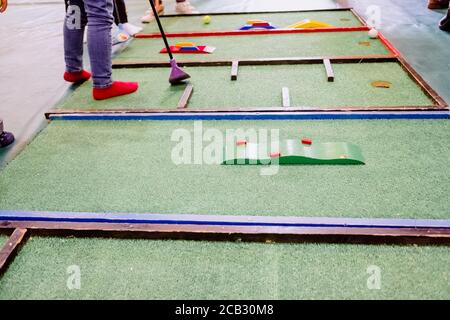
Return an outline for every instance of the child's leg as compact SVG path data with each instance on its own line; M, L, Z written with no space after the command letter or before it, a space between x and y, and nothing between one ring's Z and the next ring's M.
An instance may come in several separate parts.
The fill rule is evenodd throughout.
M112 0L84 0L85 4L85 9L87 14L88 24L88 46L93 78L93 84L95 88L102 88L111 86L112 82L112 64L111 53L112 49L111 32L113 21L113 5Z
M128 23L128 17L124 0L114 0L114 13L113 11L114 17L114 21L116 25Z
M143 30L141 27L134 26L134 25L128 22L128 17L124 0L114 0L114 17L115 23L120 29L126 33L131 36L133 36Z
M88 23L88 46L93 78L93 95L95 100L102 100L121 95L132 93L138 89L138 83L134 82L126 82L112 81L112 60L111 56L112 46L111 33L112 25L114 20L113 15L113 4L112 0L84 0Z
M73 73L80 72L83 70L83 36L85 27L87 23L87 19L85 10L83 0L66 0L66 17L65 17L63 33L64 39L64 50L66 67L66 71Z
M150 9L146 11L144 16L141 18L141 22L146 23L148 23L154 20L155 18L152 10L150 7ZM158 14L162 14L164 10L164 6L161 0L152 0L153 4L154 3L156 10Z
M176 4L175 9L177 13L182 14L187 14L198 13L195 8L191 5L189 1L185 0L176 0Z

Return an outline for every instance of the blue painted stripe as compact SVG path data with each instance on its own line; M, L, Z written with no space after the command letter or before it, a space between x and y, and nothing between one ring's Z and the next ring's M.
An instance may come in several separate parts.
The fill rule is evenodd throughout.
M301 227L318 228L333 227L394 229L417 228L440 229L450 229L450 220L418 219L375 219L353 218L287 217L242 216L225 216L195 215L187 214L183 215L171 214L140 214L118 213L87 213L65 212L33 212L11 211L0 211L0 221L25 221L58 222L97 223L134 224L157 224L182 225L236 226L263 227Z
M51 114L48 119L53 120L80 121L93 120L161 120L165 121L170 120L390 120L407 119L411 120L426 119L450 119L450 112L446 111L428 111L408 112L403 112L279 112L245 113L242 112L220 113L146 113L110 114L106 113L102 114Z

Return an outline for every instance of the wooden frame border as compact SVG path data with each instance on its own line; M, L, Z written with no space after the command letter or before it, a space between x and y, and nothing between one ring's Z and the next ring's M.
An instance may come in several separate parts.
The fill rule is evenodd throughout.
M353 14L362 26L342 27L320 28L296 30L290 29L262 30L254 30L242 31L238 30L216 31L212 31L206 32L202 31L182 32L170 32L166 33L166 37L187 37L210 36L214 36L229 35L227 36L250 34L257 32L268 34L287 33L298 33L321 32L331 31L338 32L354 31L358 30L363 31L368 31L369 29L365 20L351 7L343 7L341 8L317 9L290 11L278 11L256 12L226 12L202 13L187 15L174 14L164 15L160 17L164 22L164 18L177 17L192 17L208 15L212 16L223 15L261 14L271 14L294 13L317 12L327 12L348 11ZM138 33L134 38L159 38L161 37L160 33Z
M323 59L329 59L334 63L352 63L375 62L398 62L398 57L392 53L387 55L348 56L324 57L304 57L282 58L253 59L231 60L198 61L177 61L177 64L182 67L198 67L221 66L231 66L233 61L238 61L241 66L273 65L284 65L307 64L312 64L323 63ZM113 69L132 68L167 68L171 66L169 62L152 61L142 60L126 61L115 60L113 63Z
M0 250L0 276L5 272L9 264L13 259L19 248L21 243L25 236L27 232L27 228L15 228L9 238Z
M234 241L238 239L248 241L313 242L375 243L396 242L406 243L441 243L450 244L450 220L379 219L324 218L237 216L178 215L173 214L115 214L52 212L26 212L0 211L0 229L28 229L33 231L54 234L80 233L92 236L103 236L134 237L156 239L222 240L227 241Z
M337 8L311 9L288 11L290 10L274 11L265 11L243 12L242 11L236 12L237 11L231 12L206 12L189 14L188 16L193 16L191 17L208 15L212 16L219 15L229 15L252 14L267 14L290 13L294 13L315 12L338 11L351 11L358 19L359 15L355 12L353 7L339 7ZM166 17L186 17L186 14L166 14L159 17L163 19ZM361 23L365 24L364 20L357 19L361 21Z
M433 105L425 106L399 106L395 107L383 106L352 106L336 108L317 108L306 106L283 108L276 106L272 108L245 108L245 107L230 109L219 108L212 106L208 109L191 109L187 108L181 109L176 108L170 109L165 108L137 109L93 110L89 109L52 109L45 113L47 119L54 118L59 115L66 115L75 114L80 119L80 115L95 115L104 114L110 115L114 114L122 116L129 114L157 114L178 112L201 113L246 113L250 112L257 113L282 112L322 112L326 113L339 111L344 112L355 111L353 112L376 111L384 112L391 111L423 111L427 110L438 111L444 111L450 109L444 99L407 63L403 57L395 55L390 56L332 57L324 57L277 59L258 59L242 60L238 61L240 66L265 65L284 65L323 64L325 60L329 60L333 64L345 63L349 64L356 63L370 63L397 62L408 75L432 101ZM234 61L215 61L201 62L197 61L192 63L178 62L179 66L204 66L208 67L221 66L232 66ZM146 64L136 63L132 65L133 68L150 67ZM169 67L168 63L159 63L150 66L163 67ZM120 68L127 67L121 64ZM386 45L391 46L388 42Z
M68 113L48 113L47 118L51 121L55 120L74 121L113 121L127 120L172 121L213 120L293 120L401 120L423 120L450 119L450 114L449 110L441 111L419 111L415 110L405 111L346 111L329 111L325 112L291 111L285 112L287 108L278 108L283 111L265 112L250 112L247 110L243 111L225 112L209 112L194 110L190 110L187 112L178 112L182 110L173 110L170 112L150 112L144 111L140 113L135 111L133 112L129 110L124 112L116 110L109 110L105 112L99 110L89 113L74 113L68 110Z
M330 27L320 28L298 29L280 29L258 30L240 30L218 31L213 31L205 32L207 31L189 32L175 32L167 33L166 36L168 38L183 37L207 37L214 36L218 37L225 36L239 36L248 35L293 34L315 33L340 32L346 32L367 31L371 30L366 26L360 26L356 27ZM135 39L147 39L160 38L162 37L160 33L152 33L148 34L144 33L139 33L134 36Z
M95 112L77 113L72 112L47 114L47 118L51 121L55 120L74 121L109 121L113 120L117 121L124 120L173 121L183 120L187 121L198 120L214 120L218 121L243 120L425 120L450 119L450 114L449 110L441 111L418 111L414 110L406 111L348 111L306 112L308 111L254 112L243 111L227 112L196 112L196 110L189 110L189 112L177 112L177 109L172 112L149 112L143 111L138 113L134 112L115 110L110 110L107 112L96 110Z

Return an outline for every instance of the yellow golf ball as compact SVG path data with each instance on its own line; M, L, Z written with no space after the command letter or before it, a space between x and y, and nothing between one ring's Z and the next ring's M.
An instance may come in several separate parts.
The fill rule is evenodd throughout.
M204 16L203 19L203 23L206 24L210 24L211 22L211 17L209 16Z

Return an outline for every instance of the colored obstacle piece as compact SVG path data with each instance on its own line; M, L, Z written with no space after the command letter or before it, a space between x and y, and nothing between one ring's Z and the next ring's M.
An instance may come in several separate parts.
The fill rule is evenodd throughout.
M319 21L306 19L291 25L286 28L291 29L304 29L321 28L325 28L332 27L332 25Z
M203 46L196 46L194 43L190 42L182 42L178 43L174 46L170 46L172 53L177 54L210 54L214 52L216 48L215 47L207 46L201 45ZM160 52L161 53L167 53L167 49L163 48Z
M225 148L223 165L267 165L271 164L288 165L364 165L365 161L360 148L356 145L350 143L338 142L316 143L313 145L310 139L305 138L301 140L297 139L290 139L281 141L278 150L270 152L270 143L266 146L259 145L255 143L238 143L246 140L239 140L232 150Z
M253 30L258 29L267 30L276 29L276 27L274 26L269 22L261 20L256 19L254 20L248 20L246 25L242 26L239 30Z

